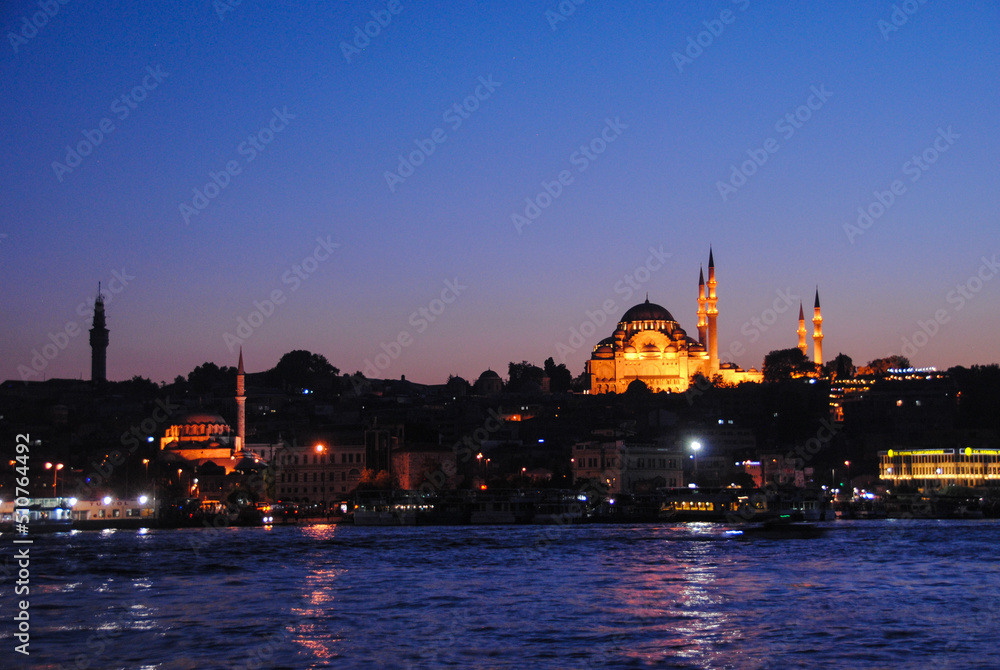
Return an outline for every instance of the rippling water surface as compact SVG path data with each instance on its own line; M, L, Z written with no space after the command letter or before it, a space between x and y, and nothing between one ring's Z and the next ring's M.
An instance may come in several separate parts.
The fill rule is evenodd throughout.
M618 526L365 528L344 526L82 532L41 537L31 546L31 663L12 653L13 578L6 575L0 587L0 663L6 667L67 668L650 668L999 668L1000 522L890 520L835 523L824 538L805 540L738 539L716 524ZM5 560L13 555L9 534L2 539Z

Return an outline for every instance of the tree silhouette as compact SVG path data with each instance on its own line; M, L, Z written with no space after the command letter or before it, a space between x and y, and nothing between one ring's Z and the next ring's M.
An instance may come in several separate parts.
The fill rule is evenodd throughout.
M896 355L875 359L870 362L858 370L859 375L880 376L885 375L889 369L903 369L911 367L911 363L907 357Z
M817 366L808 360L803 352L797 348L774 350L768 353L765 357L763 367L764 380L768 382L777 382L803 376L814 372Z
M544 361L544 371L550 380L550 390L553 392L565 392L569 390L573 382L572 376L565 364L556 365L553 358L550 357Z
M511 392L520 392L537 391L541 386L542 380L544 376L544 370L526 361L519 363L509 362L509 380L507 386L507 390Z
M324 356L304 350L294 350L283 355L275 367L267 372L267 378L268 384L290 390L299 391L306 389L334 389L340 371L330 364Z

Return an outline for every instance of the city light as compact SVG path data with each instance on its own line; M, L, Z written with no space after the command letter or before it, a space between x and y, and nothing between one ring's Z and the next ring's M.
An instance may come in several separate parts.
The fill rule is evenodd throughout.
M58 476L58 471L64 468L64 464L60 463L55 464L50 462L45 462L45 469L53 469L53 483L52 487L53 491L53 496L57 496L56 495Z

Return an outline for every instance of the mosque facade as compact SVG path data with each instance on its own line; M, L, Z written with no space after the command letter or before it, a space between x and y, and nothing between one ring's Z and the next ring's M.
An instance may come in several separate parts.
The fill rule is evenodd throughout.
M654 392L683 392L692 384L692 377L699 373L708 379L728 384L763 381L763 374L756 369L744 370L733 363L721 363L719 359L717 289L714 255L710 249L707 284L700 271L698 299L698 339L691 338L667 309L648 300L632 307L623 314L614 332L595 346L587 363L591 394L624 393L637 379Z

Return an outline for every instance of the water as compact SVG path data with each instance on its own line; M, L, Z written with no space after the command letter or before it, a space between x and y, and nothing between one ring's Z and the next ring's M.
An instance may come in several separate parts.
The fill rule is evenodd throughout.
M806 540L735 539L714 523L627 526L366 528L343 526L84 532L40 537L31 548L31 663L12 651L13 578L6 575L0 588L0 663L5 667L64 668L521 668L996 668L1000 574L1000 521L891 520L835 523L826 537ZM14 554L7 534L0 543L6 560Z

